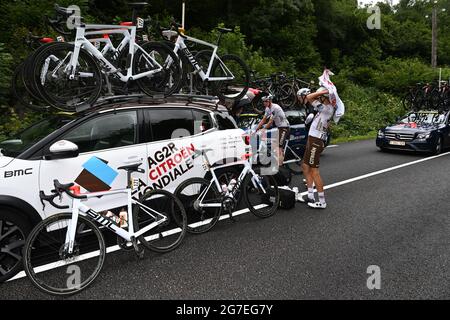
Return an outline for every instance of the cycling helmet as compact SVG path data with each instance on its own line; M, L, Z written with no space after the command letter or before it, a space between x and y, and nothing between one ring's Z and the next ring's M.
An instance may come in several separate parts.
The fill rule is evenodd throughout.
M308 88L303 88L299 90L298 89L297 96L302 97L307 95L311 93L311 90Z
M272 94L268 94L268 95L262 97L261 100L262 101L264 102L269 100L272 101L274 97Z

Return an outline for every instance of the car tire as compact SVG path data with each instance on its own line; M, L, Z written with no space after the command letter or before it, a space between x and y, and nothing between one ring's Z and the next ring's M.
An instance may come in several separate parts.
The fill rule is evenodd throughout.
M442 153L443 149L443 145L442 138L440 135L437 139L435 146L434 153L433 151L434 155L440 155L438 154Z
M22 268L22 250L28 235L31 230L31 226L28 220L24 218L21 214L14 210L7 208L0 207L0 283L8 280L18 273Z

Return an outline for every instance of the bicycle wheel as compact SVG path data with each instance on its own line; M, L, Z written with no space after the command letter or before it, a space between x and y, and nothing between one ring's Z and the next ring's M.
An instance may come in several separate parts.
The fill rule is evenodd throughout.
M282 85L281 86L278 91L278 97L277 97L281 107L284 109L288 109L294 107L295 104L297 100L296 93L294 92L294 88L291 83L286 83Z
M291 171L291 173L295 175L299 175L303 173L301 165L302 160L294 151L289 148L288 147L285 156L285 162L288 161L290 162L284 164L284 165L287 169Z
M29 92L24 84L24 63L21 63L15 70L14 74L11 81L11 93L13 97L14 101L15 101L21 105L32 110L39 111L43 111L49 108L48 106L44 106Z
M219 61L217 58L213 65L211 74L213 78L220 77L230 77L230 80L216 81L212 81L213 92L222 100L239 100L247 93L250 79L250 73L248 67L240 57L230 54L221 56Z
M262 218L267 218L275 214L280 202L280 197L277 183L274 176L268 176L256 175L254 178L250 173L246 178L243 185L245 200L250 211L256 216Z
M441 97L439 92L437 89L433 89L431 93L429 95L429 107L432 109L439 109L441 105Z
M86 288L95 280L102 268L106 253L104 238L99 229L95 224L83 216L79 216L75 228L76 232L73 253L69 255L65 249L66 235L73 220L71 213L60 213L52 216L42 221L31 231L24 248L24 268L27 275L34 285L44 292L54 295L62 296L74 294Z
M99 67L97 63L89 53L83 49L80 50L77 67L74 80L70 80L69 76L71 72L69 64L74 50L74 45L67 43L55 43L44 50L38 55L34 63L34 68L33 75L34 85L42 98L52 106L60 110L67 111L76 111L77 107L84 105L91 105L95 103L101 93L102 87L102 75Z
M177 54L180 64L181 71L182 73L182 77L179 86L175 92L185 91L186 92L190 92L190 78L191 74L194 70L188 58L181 49L176 53ZM176 44L170 41L163 41L163 43L167 46L173 51Z
M141 46L142 50L139 49L134 56L133 69L134 75L158 69L161 65L162 70L149 76L138 79L136 81L140 89L148 96L159 95L169 96L179 90L182 79L182 72L179 59L173 51L168 46L163 43L155 42L147 42Z
M411 110L413 108L414 104L414 98L412 94L410 92L403 97L402 102L403 105L405 110Z
M44 105L48 108L49 106L42 97L37 89L34 84L34 79L33 75L34 69L34 64L39 54L46 49L56 43L48 43L43 45L38 48L31 54L27 58L24 62L23 82L26 89L29 93L39 104Z
M193 178L185 181L176 188L175 195L184 205L187 217L187 232L195 234L205 233L214 227L218 220L221 214L221 207L207 208L200 208L199 205L200 200L204 204L221 203L221 199L220 194L214 184L207 190L210 182L202 178ZM202 195L202 201L200 198Z
M439 109L441 111L448 110L450 106L450 90L445 90L442 94L442 102Z
M169 192L162 190L154 190L146 193L140 198L139 204L135 204L133 210L133 219L136 232L147 227L152 223L159 222L162 218L166 220L142 234L138 238L144 246L153 251L161 253L173 250L180 245L186 233L187 221L186 214L182 204L179 199Z
M265 112L265 108L263 103L262 100L261 100L263 96L267 96L269 94L267 93L263 93L254 98L251 103L254 111L259 114L263 114Z

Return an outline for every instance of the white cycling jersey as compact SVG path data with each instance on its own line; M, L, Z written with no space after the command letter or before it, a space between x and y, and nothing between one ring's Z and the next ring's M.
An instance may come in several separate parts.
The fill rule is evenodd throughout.
M315 137L321 139L325 141L327 140L327 133L329 124L334 114L335 109L332 105L328 105L322 104L318 101L314 101L312 104L313 107L318 110L318 111L314 118L309 131L309 136Z
M290 125L282 108L277 104L272 103L271 108L267 107L265 110L265 116L268 120L269 119L273 116L274 124L275 126L279 128L285 127L289 127Z

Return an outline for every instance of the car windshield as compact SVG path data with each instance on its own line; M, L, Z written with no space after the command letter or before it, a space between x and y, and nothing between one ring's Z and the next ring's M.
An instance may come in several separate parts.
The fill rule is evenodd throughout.
M5 156L12 157L16 157L25 151L39 141L54 131L60 128L72 120L69 116L53 116L46 119L40 121L32 125L26 129L0 142L0 153Z
M262 117L256 116L241 116L239 119L239 127L241 128L248 129L252 128L252 126L256 125L260 122L261 118Z
M446 118L446 114L445 113L441 113L425 111L421 111L417 112L412 112L408 114L405 118L400 121L402 123L409 123L414 122L418 124L442 124L444 123Z

